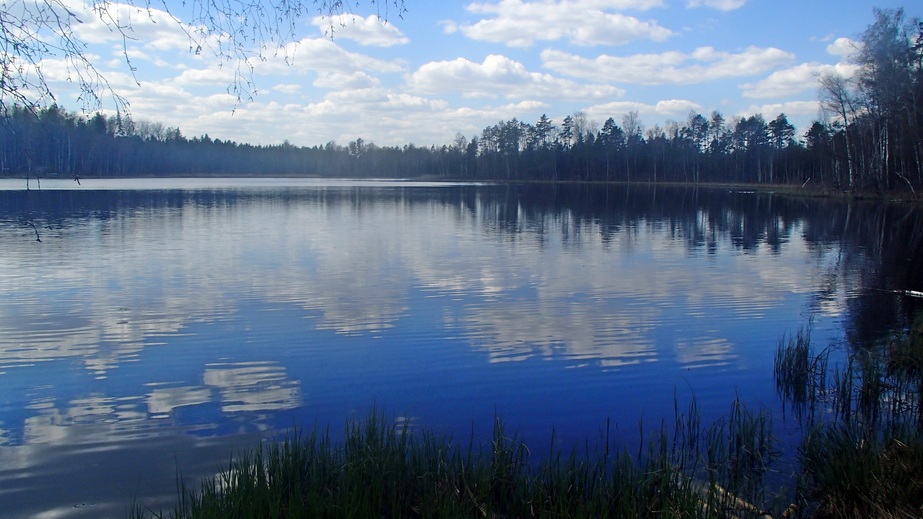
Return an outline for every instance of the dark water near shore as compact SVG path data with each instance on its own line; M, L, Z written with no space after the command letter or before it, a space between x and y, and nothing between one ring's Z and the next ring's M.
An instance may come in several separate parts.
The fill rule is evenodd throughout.
M694 393L705 420L725 414L735 394L754 408L779 409L772 379L772 360L778 340L810 324L815 343L851 348L898 331L921 304L898 290L923 291L923 212L912 207L872 203L800 199L728 190L589 186L490 186L347 181L169 180L42 182L42 190L23 191L24 181L0 181L0 516L94 517L123 515L132 502L170 506L179 470L189 480L222 469L232 451L275 437L296 425L329 427L335 438L348 418L363 418L375 405L391 418L466 441L472 432L486 441L497 415L538 454L548 452L552 428L559 448L599 438L608 418L619 426L611 433L627 446L637 441L639 424L655 428Z

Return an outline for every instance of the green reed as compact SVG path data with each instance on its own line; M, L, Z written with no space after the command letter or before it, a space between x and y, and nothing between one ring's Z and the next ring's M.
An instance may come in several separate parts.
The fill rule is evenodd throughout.
M773 472L773 461L780 455L768 412L750 410L736 397L724 417L704 425L694 397L683 409L675 396L673 421L646 432L640 422L642 442L630 453L619 443L608 420L599 440L537 456L497 418L491 438L480 441L472 434L466 443L416 429L373 410L365 419L347 422L344 441L333 442L328 431L295 431L281 441L263 443L230 459L226 470L191 487L178 476L178 501L171 512L153 512L136 503L130 517L184 518L407 517L519 518L524 517L693 517L697 518L798 517L920 517L923 504L923 316L908 334L876 346L850 352L839 365L831 366L829 351L812 352L809 332L801 332L779 344L774 365L776 388L787 409L794 412L804 433L796 458L800 465L789 478ZM768 489L781 478L790 489Z
M811 351L810 330L800 330L795 336L781 341L777 349L774 364L774 376L777 390L782 398L783 411L791 410L799 418L813 418L828 389L828 373L829 349L816 354Z
M775 364L776 382L780 396L807 419L799 454L803 475L800 484L800 500L805 512L814 517L920 517L923 513L923 365L923 314L907 334L891 338L885 342L850 351L841 365L827 369L829 356L826 351L816 354L810 351L810 342L806 335L799 335L780 345Z
M501 420L496 420L490 441L458 444L445 437L411 430L373 411L365 420L347 423L345 440L334 445L328 432L292 433L282 441L261 444L230 459L227 469L191 488L180 479L177 504L171 512L154 512L135 505L131 517L188 518L233 517L695 517L757 517L762 510L752 502L761 495L758 485L748 484L767 468L772 442L763 414L753 414L737 401L729 418L703 430L694 399L687 413L674 417L684 432L671 434L665 424L648 436L636 456L616 447L608 423L602 442L585 444L568 452L554 450L533 462L533 454L517 435L510 435Z

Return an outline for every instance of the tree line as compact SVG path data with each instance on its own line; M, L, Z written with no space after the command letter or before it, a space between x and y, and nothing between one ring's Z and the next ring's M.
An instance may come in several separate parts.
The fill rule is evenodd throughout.
M610 117L599 127L580 111L557 122L543 115L532 124L514 118L491 125L470 139L459 133L452 143L439 146L379 146L359 138L343 146L331 141L324 146L299 147L286 143L270 146L244 144L201 136L187 139L179 129L118 115L106 117L99 113L87 117L60 109L56 104L40 109L12 106L0 113L0 175L42 177L245 175L313 175L317 176L575 181L708 182L817 184L837 189L871 191L913 190L923 187L923 22L906 20L903 10L874 10L875 21L859 36L855 60L859 72L850 78L829 74L819 77L819 93L824 116L799 136L783 112L768 120L760 114L727 118L717 110L707 115L691 111L685 119L645 128L637 112L630 112L617 121Z

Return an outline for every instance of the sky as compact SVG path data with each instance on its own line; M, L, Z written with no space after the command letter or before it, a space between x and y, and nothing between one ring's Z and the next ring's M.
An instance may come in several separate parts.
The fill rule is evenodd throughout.
M108 12L131 27L126 40L78 0L66 0L81 22L74 22L74 32L88 43L87 53L117 92L129 101L131 118L179 128L186 137L202 136L251 144L313 146L334 142L343 145L358 138L383 146L452 144L459 134L469 139L488 126L514 118L533 124L545 113L558 126L566 116L583 111L592 130L611 116L619 124L626 113L636 110L645 128L688 120L691 110L709 116L715 110L728 119L760 113L769 121L784 112L801 134L820 116L816 75L826 72L855 73L850 57L858 37L873 20L873 8L899 8L902 4L888 1L628 0L517 0L441 1L406 0L406 13L376 8L364 0L342 19L321 18L312 13L297 20L291 43L279 49L270 43L260 59L253 59L252 88L240 99L231 91L236 63L220 59L210 38L198 53L179 23L162 7L184 22L183 4L177 0L153 1L150 12L113 4ZM63 108L81 110L61 60L50 59L42 67ZM908 9L908 18L922 14Z

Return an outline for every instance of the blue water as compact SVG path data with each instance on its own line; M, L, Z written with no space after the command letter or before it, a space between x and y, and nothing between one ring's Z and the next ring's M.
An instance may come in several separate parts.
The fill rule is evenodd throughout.
M883 298L895 308L874 317L898 327L906 301L890 292L892 279L869 278L888 251L870 251L848 235L847 209L837 204L725 191L585 187L536 187L278 179L136 180L87 180L81 183L46 180L26 193L22 180L0 182L0 516L94 517L123 514L133 502L169 507L178 469L188 480L219 471L233 450L279 436L293 426L329 428L336 438L347 419L363 419L374 406L394 419L467 442L471 433L486 441L497 415L537 453L549 452L552 428L559 448L599 439L608 419L616 425L612 434L627 446L638 441L639 426L656 427L694 394L706 420L724 415L736 395L753 407L780 411L772 380L772 361L779 339L810 324L816 342L845 348L871 297Z

